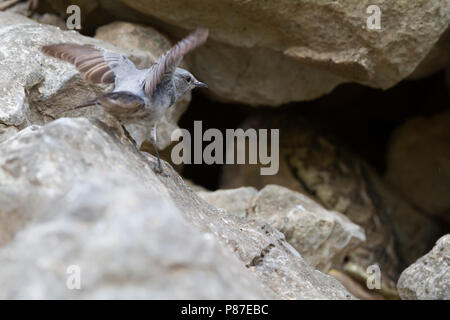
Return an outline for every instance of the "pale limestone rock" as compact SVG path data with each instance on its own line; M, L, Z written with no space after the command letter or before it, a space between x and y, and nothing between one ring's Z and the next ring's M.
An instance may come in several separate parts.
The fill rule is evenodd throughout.
M204 191L198 192L198 195L207 202L217 207L226 210L230 214L240 217L246 217L251 206L253 198L257 196L258 192L255 188L251 187L240 187L242 188L230 189L223 189L211 192L209 191Z
M211 204L224 209L231 214L242 217L262 219L284 234L288 242L314 267L326 273L332 265L340 265L345 255L359 244L365 241L365 237L363 229L357 225L352 223L349 219L340 213L327 210L317 203L304 195L276 185L268 185L259 192L250 186L227 190L220 190L213 192L202 192L198 195Z
M406 269L401 275L398 282L397 287L399 294L402 299L438 300L450 300L450 235L445 235L439 239L433 249L428 253Z
M2 237L0 252L0 297L8 298L167 298L176 291L176 298L249 298L308 299L348 299L352 297L335 279L311 268L291 245L287 243L281 233L261 221L235 217L208 204L187 187L177 173L165 164L169 177L155 175L152 169L155 158L140 152L126 139L119 140L116 133L99 121L62 118L43 126L29 126L0 144L0 233ZM69 292L65 286L68 265L78 265L82 268L82 280L85 286L79 293Z
M340 265L347 254L358 245L366 240L364 230L359 226L353 223L344 215L335 211L330 211L303 194L295 192L283 187L274 185L268 185L259 192L252 202L249 212L248 217L261 218L285 235L287 241L314 267L326 273L332 265Z

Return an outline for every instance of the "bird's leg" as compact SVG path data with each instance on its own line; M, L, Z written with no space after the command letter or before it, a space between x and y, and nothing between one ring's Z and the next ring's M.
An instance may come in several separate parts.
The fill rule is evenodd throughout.
M155 123L151 128L151 141L153 145L157 158L157 162L155 165L153 169L154 169L155 173L160 174L164 176L168 176L168 174L164 172L160 158L158 149L157 144L157 124Z
M141 147L137 145L137 143L128 131L124 125L121 125L123 131L125 136L126 136L137 149L138 151L140 148Z

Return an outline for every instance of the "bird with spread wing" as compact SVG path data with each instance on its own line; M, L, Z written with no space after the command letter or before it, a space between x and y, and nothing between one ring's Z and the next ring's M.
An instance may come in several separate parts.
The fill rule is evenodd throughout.
M163 172L156 141L156 125L170 107L187 92L197 87L207 87L207 85L199 81L188 71L178 67L184 55L206 42L208 35L208 29L197 29L166 52L149 69L137 69L133 62L124 56L92 45L83 45L68 43L62 43L43 46L41 51L48 55L74 64L86 82L94 84L105 83L105 84L114 83L113 91L93 99L76 108L86 107L92 105L100 105L104 111L113 116L122 124L131 124L151 127L152 136L151 140L154 146L158 161L155 171L159 173Z

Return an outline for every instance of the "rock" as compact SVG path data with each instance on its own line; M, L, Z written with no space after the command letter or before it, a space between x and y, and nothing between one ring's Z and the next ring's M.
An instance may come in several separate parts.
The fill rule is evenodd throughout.
M44 126L30 126L0 144L0 233L4 239L0 254L0 297L5 298L87 298L165 298L177 291L177 298L232 298L325 299L347 299L352 297L335 279L311 268L285 240L282 234L261 221L235 217L206 203L197 196L166 163L168 177L156 176L152 170L155 158L139 151L126 139L118 139L116 133L97 120L61 118ZM65 288L68 265L80 265L83 289L76 294Z
M450 300L450 235L445 235L439 239L434 247L431 251L409 267L401 274L397 286L400 297L405 300L417 299L422 300Z
M168 38L164 36L153 28L137 24L126 22L118 21L99 27L96 31L95 38L105 41L125 50L128 50L136 55L142 55L141 65L149 66L155 62L160 56L170 49L172 45Z
M331 92L334 88L345 80L324 70L318 70L306 65L299 63L294 59L280 52L264 48L238 48L217 42L211 39L203 46L186 58L194 73L203 81L209 85L209 90L205 93L214 99L226 102L234 102L243 103L255 106L262 105L276 106L296 101L311 100Z
M280 170L276 176L263 176L259 174L260 165L228 165L223 169L221 188L237 188L248 182L247 186L261 188L268 184L278 184L308 196L329 210L339 212L364 229L367 240L347 255L346 262L341 268L334 266L343 272L347 271L364 283L369 275L366 271L369 266L376 264L380 266L382 274L382 294L388 297L395 297L396 283L401 271L418 258L429 251L438 236L442 234L441 226L415 208L387 185L372 168L359 157L338 144L324 129L298 115L273 113L269 115L252 115L240 127L244 129L251 128L283 128L280 132Z
M343 259L348 252L365 240L364 231L358 226L354 224L343 215L337 212L328 211L312 200L304 195L276 185L268 185L259 192L251 187L244 187L228 190L220 190L213 192L202 192L198 195L214 206L225 209L229 213L242 217L262 219L284 234L287 242L293 246L311 266L326 273L332 265L341 265Z
M409 120L395 131L390 139L387 155L387 166L386 179L415 206L430 215L450 223L450 167L450 112L444 112L430 117L417 117Z
M345 256L358 245L366 240L363 229L353 223L345 216L337 212L327 210L317 203L304 195L276 185L266 185L252 201L248 216L263 219L285 235L287 241L314 267L326 273L332 265L341 265Z
M134 61L139 68L148 67L153 56L162 51L160 49L151 54L147 51L121 49L103 41L82 36L73 31L64 31L52 26L38 24L31 20L22 16L9 13L0 12L0 71L2 75L0 82L0 123L20 129L32 124L43 124L61 116L78 116L103 117L99 107L93 107L70 111L74 107L83 103L89 99L110 90L112 86L89 85L83 82L76 69L70 64L42 54L39 49L42 45L60 42L70 42L97 45L109 50L124 54ZM159 147L163 148L170 143L170 135L179 117L184 110L190 98L186 97L180 104L180 107L164 120L158 132L159 140ZM130 130L133 137L138 143L148 136L146 132ZM156 49L163 36L159 35L153 45ZM147 41L151 41L151 37L147 37ZM146 49L151 50L150 44Z
M198 194L198 196L202 198L202 195L201 195L203 192L208 193L208 189L207 189L202 186L198 185L192 181L188 179L184 178L183 178L186 185L188 186L194 191Z
M184 220L174 205L131 185L104 185L104 181L87 181L77 181L68 191L72 196L52 204L47 203L50 221L38 221L17 234L16 238L1 251L0 258L2 265L0 298L5 299L153 299L208 299L212 297L227 299L263 299L267 297L254 278L215 242L212 236L200 234ZM68 290L67 285L71 268L80 268L80 290Z
M95 38L106 41L118 47L131 52L136 56L142 56L142 60L140 64L142 67L148 67L154 63L160 56L170 49L172 45L169 40L153 28L126 22L114 22L110 24L97 28ZM170 145L172 132L178 128L177 124L179 119L186 110L191 99L191 93L189 92L167 111L166 115L161 120L158 125L158 145L163 149ZM151 127L146 130L142 130L142 128L131 125L126 125L126 127L137 143L140 145L151 136ZM186 66L182 64L182 67L186 68Z
M359 1L356 6L353 1L264 1L250 0L245 2L238 0L217 1L213 0L178 1L174 2L126 0L120 2L100 1L75 1L82 6L82 13L89 16L93 3L104 8L117 17L133 18L143 22L152 23L180 37L179 29L193 29L199 26L210 28L210 46L193 53L194 60L201 59L193 67L193 71L200 74L210 85L215 95L223 99L256 105L263 104L278 105L292 101L298 101L316 98L328 92L341 83L350 81L384 89L390 88L411 74L430 51L450 24L450 3L446 0L429 1L425 0L412 1L404 0L380 2L376 4L380 10L380 30L369 30L366 23L374 13L367 13L368 6L375 4L370 0ZM61 0L49 0L59 11L65 2ZM204 56L208 56L208 64L201 63Z
M230 214L240 217L248 217L248 212L252 205L252 200L257 196L258 192L255 188L251 187L242 187L235 189L224 189L218 190L213 192L205 191L198 192L198 195L207 202L218 208L221 208L225 210ZM303 257L303 252L299 251L302 255Z

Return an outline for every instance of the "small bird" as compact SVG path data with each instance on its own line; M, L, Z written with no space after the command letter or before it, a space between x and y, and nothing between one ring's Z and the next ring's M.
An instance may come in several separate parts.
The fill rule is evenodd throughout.
M113 91L93 99L74 109L95 105L100 105L104 111L116 118L121 125L132 124L140 126L151 127L151 140L157 156L157 165L154 170L158 173L163 173L156 140L156 129L157 123L163 116L169 107L176 103L183 95L196 87L208 87L205 83L200 82L188 71L178 67L184 55L206 42L208 35L208 29L197 29L166 52L148 69L137 69L133 62L123 55L90 45L83 45L68 43L62 43L43 46L41 49L43 53L70 63L74 64L83 77L84 81L95 84L104 83L114 83Z

